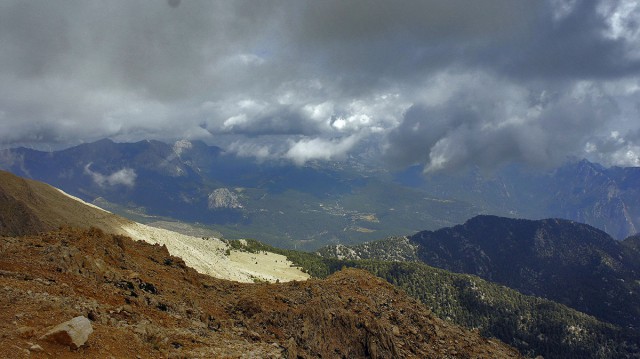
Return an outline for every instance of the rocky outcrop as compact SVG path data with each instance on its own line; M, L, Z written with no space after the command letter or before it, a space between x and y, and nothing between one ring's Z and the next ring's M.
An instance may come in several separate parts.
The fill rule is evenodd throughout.
M59 344L68 346L73 349L77 349L84 345L93 331L93 328L89 319L83 316L79 316L60 324L48 331L41 339L55 342Z
M218 188L209 194L208 199L208 209L238 209L243 208L242 204L239 201L237 195L226 188Z
M323 257L328 258L333 258L349 260L372 259L388 261L417 261L418 257L417 253L418 247L415 243L411 242L408 237L403 236L401 237L390 237L382 240L351 246L346 246L341 244L324 247L315 252Z

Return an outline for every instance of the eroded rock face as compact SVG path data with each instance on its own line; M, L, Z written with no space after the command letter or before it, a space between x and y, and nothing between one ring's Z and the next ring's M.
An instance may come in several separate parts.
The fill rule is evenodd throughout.
M41 339L55 342L60 344L69 346L73 349L77 349L86 343L90 334L94 331L93 330L90 320L83 316L79 316L58 325L46 333Z
M242 204L239 201L237 195L226 188L218 188L208 195L208 209L236 209L243 208Z

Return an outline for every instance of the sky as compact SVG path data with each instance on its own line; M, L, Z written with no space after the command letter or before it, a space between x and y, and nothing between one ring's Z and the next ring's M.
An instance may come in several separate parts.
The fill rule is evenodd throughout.
M369 151L394 168L420 164L426 174L475 166L490 169L512 163L549 167L573 158L584 158L607 165L640 166L640 6L636 1L522 0L463 1L401 0L304 1L96 0L5 0L0 3L0 148L26 146L41 149L57 149L108 137L120 143L154 138L167 141L187 139L221 145L226 151L259 160L282 159L301 165L313 160L342 160Z

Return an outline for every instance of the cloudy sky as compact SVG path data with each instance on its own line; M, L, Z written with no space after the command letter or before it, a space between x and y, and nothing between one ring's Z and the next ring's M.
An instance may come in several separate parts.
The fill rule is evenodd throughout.
M0 2L0 147L26 145L42 149L59 148L108 137L118 141L190 138L223 145L228 151L259 159L285 158L301 165L310 160L340 159L371 149L395 167L419 164L428 172L452 170L471 165L490 168L515 162L544 167L582 156L607 165L640 165L640 6L635 1L523 0L468 1L458 0L376 1L221 1L177 0L138 1L6 0Z

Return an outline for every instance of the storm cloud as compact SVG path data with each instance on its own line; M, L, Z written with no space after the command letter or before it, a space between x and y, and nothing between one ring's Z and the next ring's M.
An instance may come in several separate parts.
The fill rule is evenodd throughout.
M581 1L569 0L527 1L499 0L478 2L458 1L233 1L152 1L62 1L2 1L0 12L0 147L24 145L39 148L58 148L108 137L120 142L152 138L166 140L201 139L213 144L225 144L228 151L262 160L285 159L301 165L310 160L337 160L372 146L393 166L422 164L427 172L453 170L471 165L490 168L514 162L546 167L573 157L585 157L609 165L640 165L640 77L640 8L635 1Z

